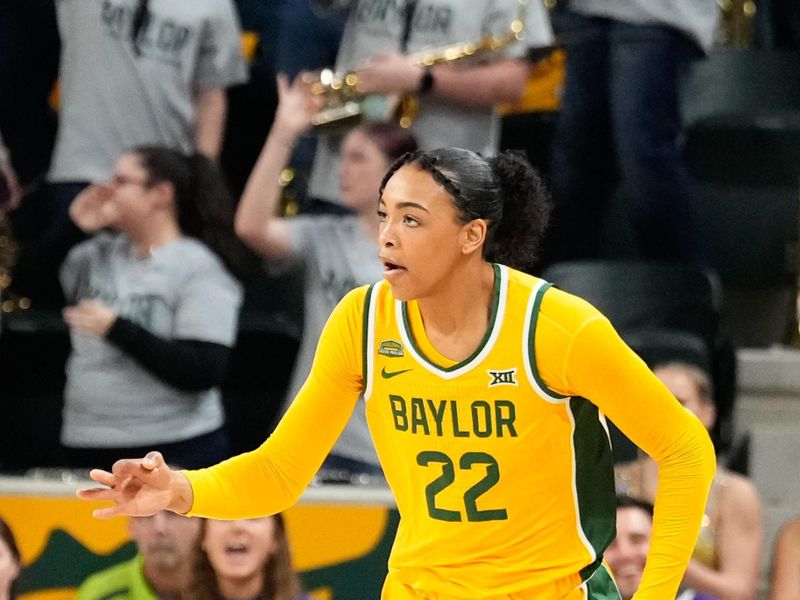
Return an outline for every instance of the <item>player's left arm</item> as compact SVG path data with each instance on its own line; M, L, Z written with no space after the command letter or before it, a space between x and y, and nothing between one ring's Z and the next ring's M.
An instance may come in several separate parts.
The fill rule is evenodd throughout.
M683 582L696 592L730 600L751 600L756 597L759 582L763 539L763 525L761 504L756 488L750 480L730 473L724 486L717 497L716 507L718 518L715 546L717 553L717 568L712 568L693 560L689 564Z
M680 404L645 364L621 339L606 318L595 311L594 316L589 311L585 320L576 331L563 365L563 379L573 395L580 395L592 401L640 448L656 460L659 466L659 477L653 533L650 552L637 599L674 597L698 535L710 485L715 471L715 453L709 437L701 422Z

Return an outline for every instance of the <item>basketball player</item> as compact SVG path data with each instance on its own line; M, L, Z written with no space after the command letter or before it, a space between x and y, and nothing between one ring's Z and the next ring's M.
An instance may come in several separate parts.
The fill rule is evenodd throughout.
M158 453L116 463L111 472L92 470L91 477L110 488L81 491L81 498L115 500L116 506L95 511L96 516L147 514L162 509L217 518L242 518L281 511L298 499L347 421L360 392L365 397L367 419L386 477L395 495L401 518L382 599L619 599L618 591L602 563L602 553L614 536L615 502L611 452L604 413L660 464L659 491L651 550L637 599L674 598L696 538L714 466L713 448L702 424L683 408L617 335L606 318L587 303L521 271L529 267L547 219L547 199L535 174L522 157L507 153L491 160L458 148L405 154L385 176L379 195L380 257L384 264L384 280L350 292L335 309L322 334L310 376L274 434L258 449L202 471L170 471Z

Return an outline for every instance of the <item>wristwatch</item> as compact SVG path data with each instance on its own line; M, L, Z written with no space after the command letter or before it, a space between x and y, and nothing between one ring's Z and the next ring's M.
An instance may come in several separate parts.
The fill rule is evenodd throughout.
M435 82L435 78L432 69L432 65L426 65L422 74L417 92L419 96L425 95L431 92L434 86Z

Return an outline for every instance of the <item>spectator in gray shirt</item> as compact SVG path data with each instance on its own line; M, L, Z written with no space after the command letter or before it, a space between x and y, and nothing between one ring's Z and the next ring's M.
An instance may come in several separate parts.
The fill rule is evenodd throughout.
M305 285L304 329L299 352L284 407L288 407L309 373L318 339L328 317L338 302L349 290L381 279L383 267L378 258L378 224L377 209L378 189L383 175L394 160L405 153L416 149L416 142L408 131L394 124L378 122L365 123L351 130L343 140L340 174L342 203L355 213L347 216L302 216L289 219L280 217L277 212L280 193L279 178L301 133L310 126L312 116L320 107L320 98L312 95L300 74L290 86L285 77L279 76L278 83L280 99L274 122L259 159L250 177L236 214L236 232L247 245L273 263L288 261L303 265ZM326 462L326 468L379 474L380 469L367 427L364 410L364 400L360 399L351 419Z
M142 146L124 154L117 163L108 184L93 185L80 194L69 210L73 223L85 234L95 235L71 249L59 272L65 300L64 318L71 331L72 351L68 360L62 440L69 466L80 467L101 462L108 465L146 445L161 447L170 460L190 468L204 467L228 456L228 441L223 429L224 416L218 387L225 376L227 360L236 335L238 310L243 291L225 266L234 264L236 243L232 227L232 204L218 170L201 154L190 156L162 147Z
M193 0L187 3L168 0L56 0L56 7L62 47L60 70L60 122L48 180L51 184L51 219L57 223L66 220L69 203L88 182L104 180L109 176L115 160L127 149L139 144L157 144L179 148L185 152L197 151L215 159L221 146L227 106L225 88L246 81L247 71L241 53L240 26L232 0Z

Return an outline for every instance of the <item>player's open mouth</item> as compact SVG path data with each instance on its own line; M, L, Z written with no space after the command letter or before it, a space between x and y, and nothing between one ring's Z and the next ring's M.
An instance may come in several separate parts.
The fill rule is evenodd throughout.
M402 271L406 271L405 267L403 267L395 263L389 262L387 261L383 261L384 267L384 273Z

